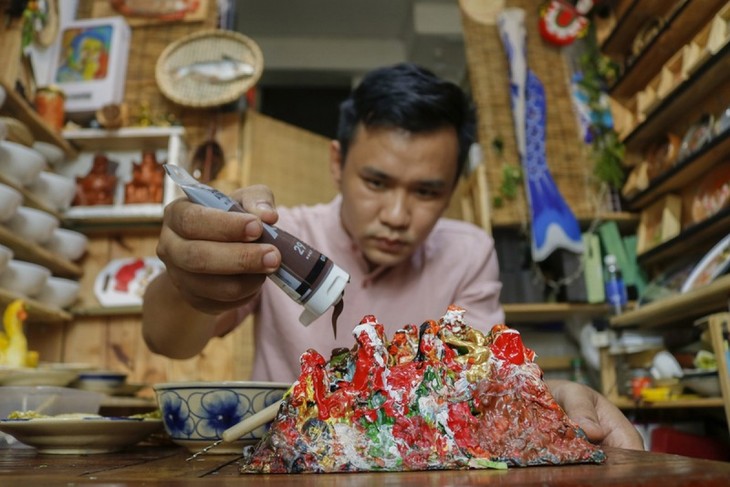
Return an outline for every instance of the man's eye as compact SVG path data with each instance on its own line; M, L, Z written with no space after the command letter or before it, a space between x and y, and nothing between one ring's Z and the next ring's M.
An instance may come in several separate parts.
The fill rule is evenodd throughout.
M385 184L382 180L365 178L365 184L371 189L380 190L378 189L383 189L385 188Z
M442 193L438 190L431 188L420 188L416 190L416 194L421 198L426 199L434 199L440 197Z

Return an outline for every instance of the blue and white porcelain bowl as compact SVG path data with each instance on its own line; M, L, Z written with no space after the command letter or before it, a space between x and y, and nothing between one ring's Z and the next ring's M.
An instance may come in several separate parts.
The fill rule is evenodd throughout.
M197 452L217 441L225 430L281 399L291 385L286 383L238 381L227 381L223 382L182 382L162 383L153 385L161 413L165 429L173 442L186 448L192 452ZM207 453L240 453L244 445L257 443L269 428L268 424L249 433L235 443L223 443L212 449Z

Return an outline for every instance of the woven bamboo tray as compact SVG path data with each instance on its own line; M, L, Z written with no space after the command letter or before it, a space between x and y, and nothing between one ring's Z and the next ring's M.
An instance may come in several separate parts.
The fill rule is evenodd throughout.
M236 100L257 83L263 71L263 56L259 47L253 40L239 33L223 30L208 30L195 33L172 43L161 53L156 64L155 77L159 89L167 98L181 105L198 108L219 106ZM216 62L227 59L250 64L253 68L253 74L226 82L212 82L201 77L191 76L176 78L175 73L178 69L198 63Z

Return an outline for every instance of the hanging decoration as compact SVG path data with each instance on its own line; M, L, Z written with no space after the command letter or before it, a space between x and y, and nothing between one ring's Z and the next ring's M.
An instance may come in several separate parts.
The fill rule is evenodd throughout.
M541 35L546 41L559 46L565 46L573 43L576 39L585 35L590 23L587 14L593 6L593 0L579 0L575 6L566 0L549 0L540 8L540 17L538 28Z
M525 10L517 8L503 10L498 19L498 25L504 48L508 57L512 108L518 150L522 163L532 227L532 241L531 246L533 261L538 262L544 261L556 250L560 248L582 254L583 246L580 227L574 215L557 188L547 165L545 149L546 102L544 88L541 81L527 66L527 58L525 50Z
M43 47L48 47L55 41L58 33L59 25L57 0L36 0L25 2L26 6L22 14L24 19L22 34L22 46L25 48L34 42Z

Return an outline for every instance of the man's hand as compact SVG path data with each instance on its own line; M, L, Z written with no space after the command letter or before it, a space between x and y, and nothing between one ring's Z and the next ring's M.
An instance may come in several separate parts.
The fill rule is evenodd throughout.
M271 192L264 186L252 186L233 194L249 213L227 212L194 204L184 199L177 200L166 207L160 236L156 253L165 264L168 278L187 302L200 311L213 315L235 308L249 301L259 290L267 274L273 272L280 264L281 256L273 245L253 243L261 236L263 221L272 225L277 219Z
M578 424L584 431L590 441L606 446L637 450L644 450L643 440L636 429L628 420L619 409L598 392L582 384L563 380L547 381L552 393L558 403L563 407L569 418Z

